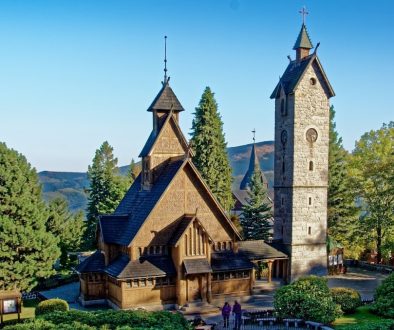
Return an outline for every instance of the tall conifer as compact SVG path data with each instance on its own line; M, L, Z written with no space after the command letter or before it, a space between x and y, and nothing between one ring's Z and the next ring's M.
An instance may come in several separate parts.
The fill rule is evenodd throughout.
M347 152L343 147L341 138L336 130L335 117L335 111L332 105L330 111L329 152L329 176L328 199L328 231L331 238L345 246L348 253L351 251L356 253L356 239L358 231L358 222L357 209L355 205L355 196L351 188L349 172L348 168L349 156Z
M16 287L21 290L29 290L37 284L38 279L47 277L54 273L53 265L60 254L57 244L59 240L46 230L47 211L41 196L41 189L36 171L27 161L25 157L16 151L8 148L4 143L0 143L0 289L11 289Z
M195 154L193 161L211 190L225 210L229 211L233 205L233 201L231 189L232 177L232 173L226 149L226 144L223 129L223 124L218 110L218 106L213 93L209 87L206 87L199 103L199 105L195 110L195 117L192 124L191 143Z
M87 247L93 247L95 242L95 234L99 214L108 214L113 212L123 197L127 189L126 180L120 176L118 167L117 166L118 161L113 154L113 149L106 140L96 151L92 164L88 169L88 175L90 182L88 201L87 218L88 223L85 237Z
M243 233L245 239L260 239L267 240L269 237L269 232L271 228L269 221L272 217L271 207L267 201L267 191L261 179L261 175L258 171L254 171L250 183L248 190L249 197L247 200L247 204L243 206L240 220L242 225Z

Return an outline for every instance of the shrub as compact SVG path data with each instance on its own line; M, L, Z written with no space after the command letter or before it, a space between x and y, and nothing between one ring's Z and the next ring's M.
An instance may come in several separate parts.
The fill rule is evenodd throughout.
M371 311L379 315L390 318L394 318L394 273L385 279L377 289L375 295L375 302L371 307Z
M351 314L355 312L357 307L361 306L361 297L358 291L349 288L337 287L338 288L333 288L330 290L334 301L336 304L340 305L341 309L342 310L344 314Z
M70 324L54 324L48 321L41 319L37 319L33 320L27 321L26 322L14 325L6 326L5 325L4 330L94 330L97 328L86 325L77 322L73 322Z
M43 315L49 313L51 313L57 311L68 311L69 309L68 303L64 300L60 299L48 299L50 300L46 300L39 303L36 308L35 313L36 316Z
M300 279L287 286L284 286L276 291L274 298L274 306L280 317L291 317L325 323L330 323L335 320L335 318L341 315L340 308L334 302L327 284L327 280L316 276L309 276Z

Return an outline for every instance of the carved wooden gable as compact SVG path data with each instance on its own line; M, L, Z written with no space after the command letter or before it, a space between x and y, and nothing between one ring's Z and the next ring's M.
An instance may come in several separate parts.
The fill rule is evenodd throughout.
M195 215L208 234L214 242L228 242L241 239L239 234L210 192L198 173L191 161L187 159L174 177L166 190L142 226L132 243L136 246L146 246L156 242L163 244L171 239L173 231L169 230L174 224L177 221L186 215Z

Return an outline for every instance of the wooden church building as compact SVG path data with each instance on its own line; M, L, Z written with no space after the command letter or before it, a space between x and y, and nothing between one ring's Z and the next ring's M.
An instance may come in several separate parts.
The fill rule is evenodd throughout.
M97 251L79 265L77 269L80 280L80 300L83 305L102 303L106 303L115 308L126 309L141 306L181 306L189 302L198 301L209 302L218 297L228 294L241 296L250 294L253 286L254 278L254 262L260 261L267 262L270 268L278 274L287 274L287 256L262 241L243 241L241 236L206 184L191 160L191 152L188 143L179 126L179 116L184 109L169 84L169 79L165 78L162 88L147 110L152 113L153 129L140 155L142 159L142 170L112 215L100 216L97 232Z

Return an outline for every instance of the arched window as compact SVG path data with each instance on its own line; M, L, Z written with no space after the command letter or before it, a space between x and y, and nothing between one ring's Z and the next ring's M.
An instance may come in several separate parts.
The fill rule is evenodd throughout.
M311 227L309 225L308 230L308 235L311 235Z
M312 171L314 170L314 165L313 161L310 161L309 164L309 170Z

